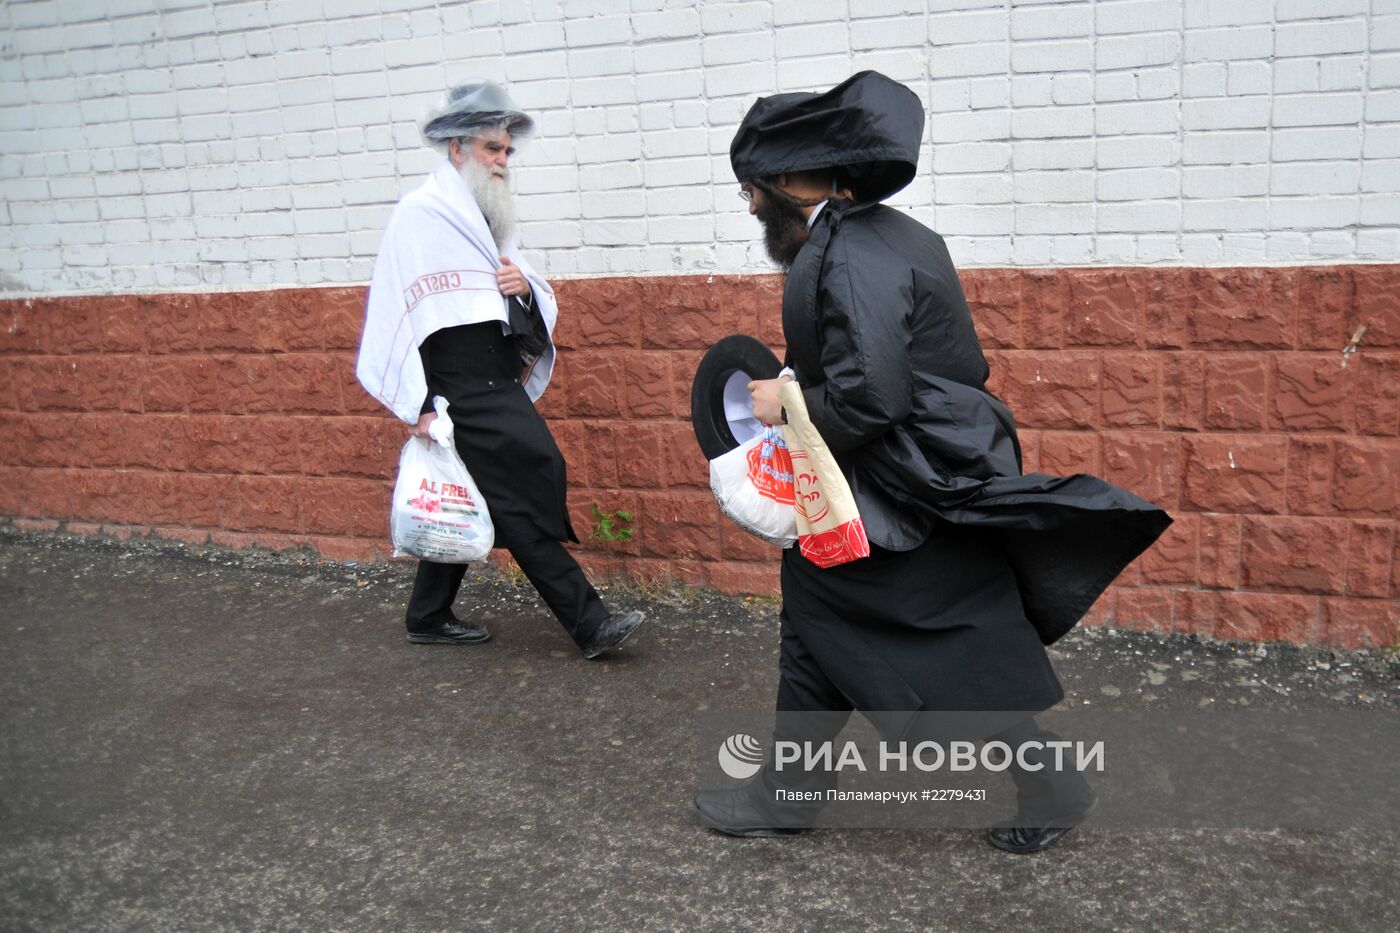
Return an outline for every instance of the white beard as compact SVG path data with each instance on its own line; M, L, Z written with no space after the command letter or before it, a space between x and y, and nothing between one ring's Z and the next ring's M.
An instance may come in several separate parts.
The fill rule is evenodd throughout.
M498 247L503 249L506 242L513 237L516 225L515 206L509 189L507 169L485 166L468 156L458 171L471 192L489 227Z

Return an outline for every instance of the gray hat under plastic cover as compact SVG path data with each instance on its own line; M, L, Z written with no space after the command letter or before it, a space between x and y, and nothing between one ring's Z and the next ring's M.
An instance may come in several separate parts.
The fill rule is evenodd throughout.
M430 142L442 142L455 138L473 135L473 131L493 127L502 127L513 135L528 135L533 131L534 122L531 117L518 109L501 86L489 81L471 81L452 88L443 102L433 109L423 126L422 135Z

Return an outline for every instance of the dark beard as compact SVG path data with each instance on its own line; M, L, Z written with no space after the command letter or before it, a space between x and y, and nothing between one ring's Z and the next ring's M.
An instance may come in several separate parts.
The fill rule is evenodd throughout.
M755 212L764 229L764 243L766 251L771 259L785 270L789 270L808 237L807 223L801 207L773 195L765 198Z

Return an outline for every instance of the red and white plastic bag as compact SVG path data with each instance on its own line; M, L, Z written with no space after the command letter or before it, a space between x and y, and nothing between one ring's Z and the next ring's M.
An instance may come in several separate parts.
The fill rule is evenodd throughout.
M453 438L453 423L447 415L447 401L438 395L433 401L438 416L429 426L430 438L410 437L402 450L390 518L393 555L450 564L482 561L487 557L494 543L494 527L484 500L457 452Z
M760 434L710 462L710 484L721 510L743 529L770 543L787 549L797 540L792 462L783 430L769 426Z

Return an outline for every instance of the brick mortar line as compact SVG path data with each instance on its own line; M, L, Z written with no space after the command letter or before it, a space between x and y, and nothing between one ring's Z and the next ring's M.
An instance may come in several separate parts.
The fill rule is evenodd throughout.
M1267 355L1339 355L1341 348L1221 346L1199 344L1177 348L1132 345L1074 344L1055 346L1016 346L984 344L984 352L995 354L1099 353L1100 365L1106 358L1103 354L1139 354L1172 355L1193 353ZM358 352L355 346L331 349L180 350L160 352L87 350L65 353L20 350L0 351L0 361L11 360L90 358L125 360L148 359L152 360L197 358L210 359L235 359L247 357L317 357L353 355ZM638 352L645 353L703 353L709 347L701 346L658 347L629 344L592 344L586 346L566 347L556 346L557 353L564 356L582 353ZM1400 343L1392 346L1357 346L1357 361L1364 360L1366 354L1388 356L1400 353Z
M1205 428L1197 430L1143 426L1072 428L1046 427L1021 422L1017 427L1018 435L1030 432L1095 436L1110 440L1123 435L1223 438L1236 437L1245 440L1332 439L1355 439L1400 441L1400 434L1369 434L1348 430L1300 428L1290 430L1276 429L1251 431L1234 428ZM103 417L122 416L137 418L236 418L242 419L291 418L314 420L347 419L382 420L387 424L393 424L392 416L369 413L267 410L263 411L173 410L135 411L119 408L82 408L0 409L0 413L16 415L49 416L91 415ZM624 425L634 428L644 428L649 425L688 426L692 423L685 419L638 419L623 415L609 417L564 415L545 417L549 425L568 424Z
M25 360L46 359L94 358L122 360L148 359L152 360L197 358L206 359L240 358L250 356L274 357L333 356L357 353L356 348L314 350L249 350L245 351L223 350L181 350L165 352L119 351L94 350L65 353L56 353L44 351L12 351L0 352L0 360L21 359Z
M0 462L0 467L19 470L94 473L141 474L156 476L202 478L288 479L294 480L307 479L319 480L332 479L346 479L367 482L392 484L392 478L357 475L294 473L219 473L204 471L163 470L146 467L99 467L75 465L29 466Z
M1021 275L1055 273L1106 273L1126 271L1163 272L1198 270L1216 272L1228 270L1282 270L1335 269L1341 267L1400 267L1396 259L1372 259L1360 257L1343 257L1332 259L1310 259L1305 262L1282 260L1245 263L1234 261L1209 264L1173 262L1124 264L993 265L962 264L958 274L1013 273ZM0 293L0 313L10 305L59 300L89 300L218 295L222 294L237 295L306 290L368 289L369 281L348 282L290 283L231 286L207 284L173 290L161 287L114 292L70 290L50 292L20 292ZM584 273L556 273L546 276L552 283L700 278L709 279L781 278L782 272L752 270L735 272L689 271L684 272Z
M52 471L86 473L133 474L198 478L231 478L295 480L349 480L368 483L392 484L393 478L358 475L302 473L220 473L205 471L163 470L144 467L95 467L75 465L34 466L0 462L0 467L26 471ZM1356 514L1277 512L1240 512L1178 507L1173 510L1178 515L1217 516L1244 519L1279 520L1296 520L1355 523L1376 522L1400 525L1400 516L1381 514ZM708 487L697 485L657 487L653 486L587 485L570 483L569 491L583 493L649 493L659 495L682 495L702 497L710 493Z

